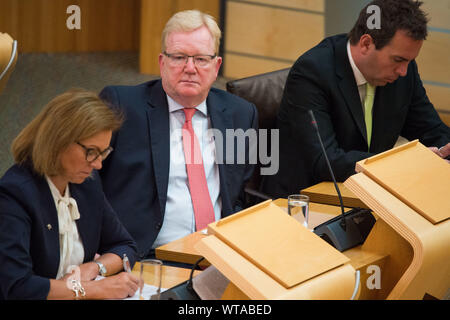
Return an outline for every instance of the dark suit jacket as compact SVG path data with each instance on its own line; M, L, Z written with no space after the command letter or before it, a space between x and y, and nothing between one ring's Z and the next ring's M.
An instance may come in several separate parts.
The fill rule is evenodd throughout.
M111 146L115 149L104 162L100 174L102 178L105 194L127 229L137 242L140 257L147 255L162 226L167 196L170 156L169 115L167 99L160 80L155 80L136 86L115 86L107 87L100 93L101 97L112 105L118 107L124 112L126 119L121 129L113 135ZM207 107L213 128L220 130L225 138L225 130L241 128L245 131L250 128L257 128L257 114L255 106L240 98L212 87L207 98ZM254 165L240 164L219 164L220 194L222 201L222 218L234 213L245 183L251 176ZM223 155L226 155L226 143L223 143Z
M450 141L450 130L441 120L427 96L418 73L416 62L412 61L409 65L407 75L383 87L377 87L373 109L373 124L371 145L368 151L365 122L362 107L356 83L347 54L347 37L342 34L325 39L319 44L301 56L292 67L287 80L277 121L280 132L280 169L277 175L268 177L262 190L275 197L284 197L290 194L297 193L302 189L322 181L332 181L316 134L312 126L307 110L313 110L328 157L337 179L342 182L354 173L355 163L360 160L392 148L400 135L410 140L417 139L427 146L442 146Z
M60 248L57 210L47 182L44 178L35 174L30 168L13 165L0 180L0 300L7 299L46 299L50 288L50 278L56 278L60 260ZM80 214L80 218L76 221L77 226L84 248L84 262L88 262L94 259L95 254L114 253L122 257L125 252L133 265L136 259L136 247L134 241L122 225L103 194L98 174L94 170L94 179L87 179L83 184L70 184L71 195L77 202Z

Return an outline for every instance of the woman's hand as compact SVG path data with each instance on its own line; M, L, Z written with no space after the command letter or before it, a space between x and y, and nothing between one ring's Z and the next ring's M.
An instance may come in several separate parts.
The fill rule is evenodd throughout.
M94 262L89 262L83 264L79 266L80 270L80 280L83 281L90 281L95 279L99 274L99 269L98 265Z
M110 276L98 281L93 281L89 282L90 285L99 286L97 288L100 299L121 299L133 296L138 289L139 285L139 280L135 275L126 272L122 272L114 276ZM85 290L88 292L88 289Z

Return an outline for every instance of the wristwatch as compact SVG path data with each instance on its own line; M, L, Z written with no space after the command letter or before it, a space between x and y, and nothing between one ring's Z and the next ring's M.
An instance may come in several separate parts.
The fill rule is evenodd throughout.
M98 261L93 261L98 265L99 269L99 274L102 276L106 276L107 272L106 268L102 263Z

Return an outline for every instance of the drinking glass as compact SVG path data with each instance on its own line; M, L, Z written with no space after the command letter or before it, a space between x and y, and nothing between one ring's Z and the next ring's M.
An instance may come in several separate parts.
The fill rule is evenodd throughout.
M288 196L288 214L292 216L293 216L299 213L302 213L304 220L303 224L306 228L310 229L308 228L309 212L309 197L305 195L295 194L293 195Z
M140 275L139 300L145 300L149 298L151 300L159 300L161 292L161 284L162 276L161 278L162 270L162 261L155 259L148 259L140 261Z

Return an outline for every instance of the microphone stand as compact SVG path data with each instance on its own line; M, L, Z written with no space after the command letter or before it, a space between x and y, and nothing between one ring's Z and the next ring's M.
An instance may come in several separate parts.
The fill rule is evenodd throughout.
M344 209L344 206L341 194L325 149L322 141L317 123L312 110L307 111L311 118L313 127L314 127L318 137L319 142L338 195L341 209L341 215L325 222L314 229L314 233L318 235L341 252L361 244L364 242L373 226L376 220L368 209L355 208L346 213Z

